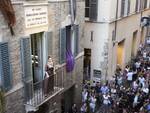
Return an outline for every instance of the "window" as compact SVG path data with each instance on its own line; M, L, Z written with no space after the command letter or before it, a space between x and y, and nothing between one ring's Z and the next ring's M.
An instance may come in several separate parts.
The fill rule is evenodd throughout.
M121 3L121 15L119 16L123 17L125 14L125 0L122 0Z
M85 0L85 17L89 18L90 12L90 5L89 0Z
M48 52L51 52L51 45L49 44L53 43L49 41L52 41L50 37L51 37L51 32L45 32L45 36L43 32L40 33L32 34L29 36L21 39L21 52L23 68L24 77L22 78L27 78L28 80L33 79L34 84L35 83L39 81L43 80L44 76L45 68L46 63L47 63L48 56L50 53Z
M10 90L12 86L12 77L11 72L12 74L11 69L10 60L8 44L7 42L3 42L5 43L0 43L0 88L1 88L6 91Z
M41 80L42 80L43 76L42 69L43 71L43 60L42 56L43 52L42 49L43 51L42 43L43 39L42 41L43 36L42 38L43 33L39 33L35 34L32 34L31 37L31 49L32 63L32 72L34 84L35 83Z
M89 19L91 21L96 21L97 20L98 10L98 0L85 0L85 17Z
M69 0L70 8L70 14L71 14L73 18L72 17L73 21L75 21L76 17L76 7L77 3L76 5L76 0Z
M122 17L127 16L130 12L130 0L122 0L121 3L121 12L120 17Z
M128 16L130 12L130 0L128 0L127 12Z
M21 38L20 45L21 43L21 58L22 70L23 74L22 76L24 84L25 94L26 101L27 101L32 98L33 94L33 86L35 91L36 89L41 87L39 86L38 86L44 78L45 70L45 65L47 62L49 52L51 52L50 47L52 46L50 45L52 42L51 37L52 33L50 32L41 33L43 32L39 33L33 34L32 35L25 37Z
M136 0L135 8L135 12L138 12L139 10L139 0Z
M74 26L73 36L71 33L71 28L72 30L71 26L66 26L66 27L61 29L60 32L60 40L59 53L60 58L59 56L59 62L60 64L65 63L66 59L66 52L67 50L71 50L71 51L74 56L74 57L78 55L79 51L79 25L74 25L73 28Z
M148 8L147 7L147 2L148 4L147 0L144 0L144 9Z
M142 0L140 0L140 10L143 10L144 8L144 1Z

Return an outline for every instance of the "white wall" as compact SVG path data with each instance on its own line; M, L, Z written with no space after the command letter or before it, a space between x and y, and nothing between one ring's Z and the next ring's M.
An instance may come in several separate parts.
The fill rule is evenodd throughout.
M110 10L111 5L110 0L98 0L98 17L97 21L100 22L105 22L109 20Z
M109 42L108 41L108 26L109 28L108 24L104 24L92 23L86 23L85 28L86 28L85 31L85 43L84 48L90 48L92 49L91 54L91 77L93 77L93 69L101 70L103 75L104 74L105 74L104 70L101 67L101 62L105 61L104 60L103 54L104 50L105 43ZM91 31L95 31L93 33L93 42L89 41L91 40Z
M117 36L116 40L119 44L120 41L125 40L124 56L122 57L124 57L123 62L124 63L123 67L125 67L126 64L130 61L131 57L132 45L133 38L133 34L137 29L138 31L136 41L136 46L135 50L136 52L138 48L140 43L141 35L141 28L140 24L141 14L139 13L134 15L133 15L122 19L118 21L117 22ZM109 60L108 59L109 68L108 72L111 77L112 73L114 73L117 63L117 43L113 48L113 43L111 39L112 39L112 32L115 28L115 24L114 22L110 24L109 31ZM150 14L150 11L148 10L144 12L143 11L142 15L145 16ZM144 30L144 36L146 36L146 27Z
M109 78L111 78L115 71L117 63L117 48L118 44L116 43L113 47L112 36L112 32L115 28L115 22L116 21L110 22L116 18L116 8L117 0L99 0L98 7L98 21L99 22L95 23L86 22L85 27L85 39L84 48L90 48L92 49L91 66L91 76L93 76L93 69L96 69L104 71L103 74L105 74L105 70L102 69L101 62L105 61L104 60L103 51L104 53L104 47L107 42L109 42L108 47L108 74ZM117 21L117 36L116 40L118 43L123 40L125 40L124 43L124 48L123 63L123 67L130 61L131 57L132 45L133 37L133 33L138 30L137 34L135 51L137 51L137 50L139 46L141 35L141 27L140 25L141 13L135 13L135 6L136 0L131 0L130 6L131 4L130 11L130 15L118 20ZM118 0L118 17L120 17L121 4L121 0ZM144 16L150 15L150 10L146 10L141 14ZM91 35L91 31L94 31L93 38L93 42L90 42ZM146 33L146 31L143 32Z

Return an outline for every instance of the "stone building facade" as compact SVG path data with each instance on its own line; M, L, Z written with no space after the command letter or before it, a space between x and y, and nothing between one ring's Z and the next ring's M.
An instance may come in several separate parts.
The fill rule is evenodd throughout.
M0 52L1 52L0 56L2 65L0 67L2 74L0 77L2 90L3 88L5 92L6 106L6 113L25 113L29 112L38 113L55 113L61 113L63 108L65 112L69 111L72 104L76 103L79 107L81 103L81 96L83 76L83 49L82 45L84 26L84 0L77 0L74 2L68 0L11 0L15 12L16 18L16 23L13 28L15 35L11 36L10 30L7 25L7 23L2 13L0 11ZM55 71L54 80L54 90L49 95L45 97L42 92L43 88L45 70L45 66L49 55L52 57L54 64ZM65 55L65 49L67 41L64 42L62 31L67 26L71 26L71 34L72 32L77 35L71 35L71 48L74 59L74 67L72 71L66 71L66 57L62 58L62 54ZM71 9L74 3L76 4L75 7L75 18L72 24L72 16ZM72 26L77 26L76 29L72 30ZM4 58L5 54L8 58ZM7 68L8 72L4 72ZM33 62L36 64L33 67ZM66 30L65 33L69 31ZM60 61L63 59L65 61ZM5 65L7 65L5 70Z
M85 35L86 43L84 43L85 52L86 51L90 51L85 54L84 67L85 76L91 75L90 78L95 81L111 79L115 72L117 65L117 64L123 69L128 63L132 57L136 55L137 50L140 44L144 43L145 37L147 36L148 32L148 27L145 27L141 26L141 18L144 17L148 17L150 14L150 0L90 0L93 2L89 2L89 0L85 0L86 4L85 9L86 10L85 17L86 17L85 24L86 29L85 30Z

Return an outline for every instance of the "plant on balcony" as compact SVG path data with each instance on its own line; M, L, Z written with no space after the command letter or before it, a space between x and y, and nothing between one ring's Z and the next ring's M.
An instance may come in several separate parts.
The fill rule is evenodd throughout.
M0 113L4 113L5 109L5 103L4 92L2 91L0 91Z

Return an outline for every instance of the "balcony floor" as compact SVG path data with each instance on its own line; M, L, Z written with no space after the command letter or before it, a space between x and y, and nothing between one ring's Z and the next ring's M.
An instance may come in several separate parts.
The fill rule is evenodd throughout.
M52 98L63 90L65 88L54 87L54 92L53 90L50 94L46 95L43 94L43 89L42 88L35 91L34 92L33 98L26 102L25 107L26 107L26 111L37 111L39 106L40 106L44 103L48 101L48 100Z

